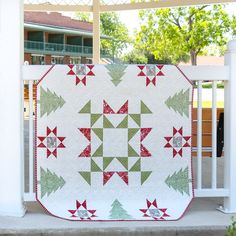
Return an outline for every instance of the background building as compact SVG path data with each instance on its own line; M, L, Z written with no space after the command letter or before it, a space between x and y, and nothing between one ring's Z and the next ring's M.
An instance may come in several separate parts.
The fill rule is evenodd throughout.
M24 14L24 60L29 62L29 64L70 64L68 63L76 64L83 63L81 64L92 63L92 53L93 51L92 46L93 40L92 23L76 20L56 12L47 13L47 12L26 12ZM109 60L111 57L108 52L101 51L101 57ZM111 37L102 36L101 39L111 40Z

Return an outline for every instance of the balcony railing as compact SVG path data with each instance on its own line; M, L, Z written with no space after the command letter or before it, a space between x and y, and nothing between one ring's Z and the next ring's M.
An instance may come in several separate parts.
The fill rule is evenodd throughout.
M40 53L47 52L61 54L65 55L72 54L91 55L92 55L93 51L93 49L92 47L76 45L63 44L49 43L33 41L24 40L24 47L26 51L37 51L42 52ZM104 56L111 56L111 55L108 50L101 49L101 55Z

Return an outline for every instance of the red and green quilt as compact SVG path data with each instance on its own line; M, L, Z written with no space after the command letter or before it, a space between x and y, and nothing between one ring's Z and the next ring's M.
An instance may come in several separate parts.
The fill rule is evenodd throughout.
M64 219L82 221L114 221L127 220L154 221L175 220L181 217L193 198L191 155L191 144L192 98L193 88L191 83L178 67L170 65L123 65L119 64L101 65L58 65L52 66L37 85L36 140L36 177L37 199L46 210L53 215Z

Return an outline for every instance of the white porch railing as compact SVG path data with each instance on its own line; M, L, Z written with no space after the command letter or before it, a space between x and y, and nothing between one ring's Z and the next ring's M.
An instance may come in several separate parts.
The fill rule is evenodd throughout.
M233 107L233 104L236 92L236 81L236 67L233 67L233 61L236 65L236 42L232 41L229 45L228 51L225 58L227 65L223 66L181 66L180 68L190 80L197 81L197 96L198 100L197 117L197 157L197 164L194 170L196 178L195 179L195 197L224 197L224 205L222 209L225 212L231 213L236 212L236 184L233 184L236 178L236 145L233 147L234 136L236 132L236 106ZM33 125L34 119L33 112L33 84L35 80L40 79L43 74L48 70L50 66L23 66L23 79L29 83L29 104L28 102L29 116L28 131L29 140L25 140L29 143L29 157L28 164L29 170L27 170L28 175L26 180L28 184L25 189L24 200L27 201L35 201L34 182L34 144ZM202 81L207 80L212 82L212 126L211 169L208 174L210 175L211 182L211 186L207 188L203 188L202 169L203 171L202 160L202 153L203 149L202 144ZM217 81L224 81L225 86L224 121L225 119L224 130L224 186L219 188L218 186L217 171L217 155L216 153L217 139Z

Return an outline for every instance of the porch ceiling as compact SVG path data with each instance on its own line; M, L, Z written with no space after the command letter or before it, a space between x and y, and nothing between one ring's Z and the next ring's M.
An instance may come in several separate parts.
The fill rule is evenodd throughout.
M134 10L141 9L156 8L171 7L182 6L199 5L203 4L222 3L236 2L236 0L104 0L100 1L100 5L99 9L101 12L110 11ZM24 0L24 6L25 10L32 11L76 11L93 12L93 3L100 0Z

